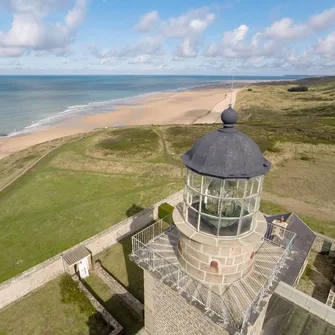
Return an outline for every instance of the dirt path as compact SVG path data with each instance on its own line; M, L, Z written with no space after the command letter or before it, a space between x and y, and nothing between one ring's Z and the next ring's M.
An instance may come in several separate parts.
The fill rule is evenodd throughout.
M315 204L307 203L296 199L288 198L287 197L283 198L277 195L268 192L262 191L262 199L270 202L275 203L285 208L287 211L299 213L307 216L316 217L322 220L330 221L334 221L334 216L335 208L330 206L326 207L327 206L319 206Z

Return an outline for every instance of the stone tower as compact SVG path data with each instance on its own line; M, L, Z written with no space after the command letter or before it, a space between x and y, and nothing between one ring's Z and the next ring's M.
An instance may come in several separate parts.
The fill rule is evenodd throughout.
M154 224L133 237L132 259L144 269L145 303L145 329L150 334L248 334L258 334L258 328L262 322L259 307L289 251L294 236L282 228L280 237L271 233L276 230L268 224L259 209L264 174L269 171L271 164L265 159L256 143L247 136L236 129L237 113L230 107L222 113L223 127L206 135L197 141L182 157L186 169L185 184L183 200L175 208L173 214L174 225L165 231L161 222Z

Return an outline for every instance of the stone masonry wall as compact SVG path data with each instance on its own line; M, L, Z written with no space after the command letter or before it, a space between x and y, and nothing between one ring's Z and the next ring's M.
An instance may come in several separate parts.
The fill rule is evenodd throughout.
M110 289L121 301L123 303L131 310L138 319L143 320L144 307L142 303L138 300L131 294L120 284L103 268L98 261L95 266L96 271L98 276L103 280Z
M332 238L321 234L316 232L313 232L317 235L316 236L312 249L318 252L321 252L324 242L326 241L332 244L331 248L330 250L331 254L335 254L335 239Z
M308 295L283 282L280 282L275 290L275 293L280 296L300 307L308 311L309 313L314 315L334 326L335 326L335 314L334 309L328 306L324 303L319 301L311 296Z
M12 303L38 288L65 272L62 260L62 254L58 254L42 263L0 284L0 310L6 306ZM157 218L158 214L158 208L160 204L167 202L174 206L182 200L182 192L177 192L135 215L122 221L119 223L67 250L65 252L75 249L79 246L85 246L91 252L93 256L112 246L113 244L139 230L153 220Z
M123 328L119 322L111 316L111 315L100 303L91 293L84 285L77 276L74 276L73 279L76 283L79 289L90 301L93 306L103 317L110 326L112 326L113 330L112 331L109 335L117 335L123 332Z
M215 335L229 335L229 333L221 327L213 322L198 309L194 306L190 304L174 290L151 275L148 271L144 271L145 310L145 329L148 334L155 335L202 335L206 334Z
M189 273L202 281L213 284L229 284L239 279L249 271L250 271L253 265L254 256L263 241L259 237L259 242L250 243L243 246L237 245L233 247L218 247L210 245L202 244L193 240L180 232L180 239L178 245L178 250L177 257L182 267ZM218 265L215 267L211 266L211 261L216 261Z

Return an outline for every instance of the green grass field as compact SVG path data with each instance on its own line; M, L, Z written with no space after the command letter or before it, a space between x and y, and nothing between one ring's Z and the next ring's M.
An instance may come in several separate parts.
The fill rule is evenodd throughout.
M0 267L0 282L5 280L100 232L134 213L130 213L131 208L145 208L180 189L182 169L165 161L159 135L149 127L104 132L95 132L81 140L71 142L54 151L23 177L16 182L0 195L0 257L2 261ZM128 141L110 150L105 144L123 136L123 131ZM125 153L127 146L134 148L132 152Z
M36 335L45 335L49 334L56 335L71 335L75 334L86 335L101 335L106 332L97 332L97 325L92 326L92 319L96 313L89 301L87 302L91 307L87 307L83 310L75 303L68 304L62 303L62 296L60 286L60 278L50 282L38 290L0 312L0 335L19 335L23 334ZM82 299L87 299L84 295Z
M35 167L6 190L0 194L0 259L0 282L13 276L98 233L132 214L133 208L145 208L182 188L182 164L179 156L200 137L219 126L213 125L129 127L95 131L84 137L73 137L66 143L46 157ZM244 89L238 94L236 108L240 115L239 128L254 139L273 163L273 168L266 178L264 188L268 195L280 197L278 204L286 211L296 210L299 214L322 221L313 222L312 227L327 234L327 222L332 222L333 199L335 195L333 183L328 181L334 173L335 151L332 144L335 138L334 112L335 104L329 97L335 92L334 83L319 83L304 93L289 93L286 88L292 85L251 85L252 91ZM30 163L57 143L48 146L43 144L1 160L0 169L0 184L8 181L8 173L15 177L24 166L22 162ZM293 208L290 198L299 199L304 203ZM266 196L264 200L277 204L277 199ZM299 170L305 179L298 178ZM335 233L330 229L331 236Z
M166 126L128 127L117 129L98 130L86 135L84 139L75 136L61 141L39 145L8 157L0 161L0 185L4 185L51 148L64 143L0 195L0 282L10 278L132 215L182 188L183 166L179 157L200 137L211 130L217 129L219 125ZM287 88L293 85L251 85L252 91L244 89L238 94L236 108L241 116L238 128L254 139L273 164L271 172L266 176L261 210L269 214L276 214L295 210L312 229L335 238L334 206L335 190L333 176L335 172L335 120L334 83L321 83L310 85L310 91L305 93L288 93ZM0 313L0 335L21 334L23 328L27 334L65 334L64 327L77 334L89 334L89 319L77 309L62 304L57 279ZM128 259L131 249L131 239L127 238L113 246L100 257L105 268L138 299L143 301L143 271ZM122 324L126 324L126 334L135 334L140 325L130 321L129 317L98 277L91 276L87 282L107 308Z

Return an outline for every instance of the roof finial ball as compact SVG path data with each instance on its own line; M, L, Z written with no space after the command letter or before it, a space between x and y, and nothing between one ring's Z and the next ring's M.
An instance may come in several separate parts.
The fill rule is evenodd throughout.
M223 123L223 127L225 128L229 128L234 127L235 123L236 124L238 117L238 116L237 112L233 109L231 105L229 105L229 106L227 109L223 111L221 115L221 119Z

